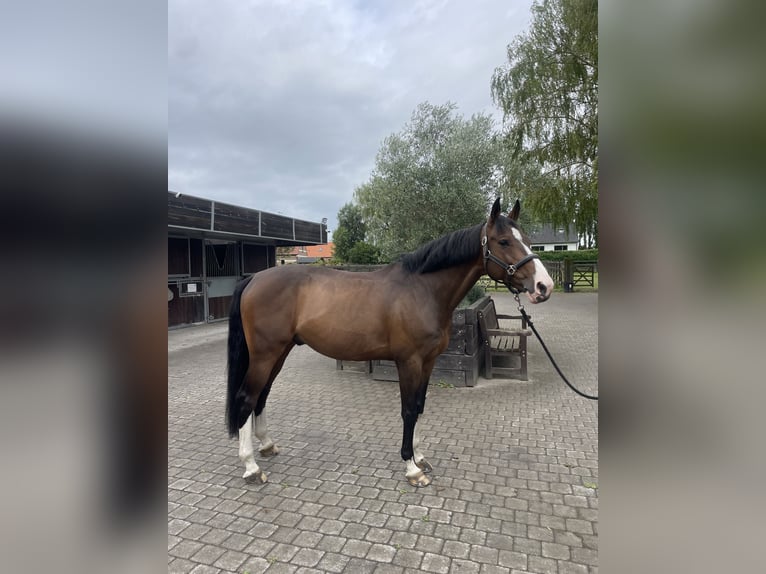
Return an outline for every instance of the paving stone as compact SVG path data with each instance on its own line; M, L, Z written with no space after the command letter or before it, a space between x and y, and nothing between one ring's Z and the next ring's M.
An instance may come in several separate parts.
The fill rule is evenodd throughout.
M322 551L305 548L301 548L291 560L291 563L304 566L312 567L317 565L324 555Z
M479 530L469 529L466 528L461 531L460 537L460 541L465 542L471 544L476 544L480 545L485 543L487 536L485 532Z
M557 574L558 568L557 563L555 560L538 556L528 556L528 569L532 572L543 574Z
M198 565L186 559L180 558L174 558L169 562L168 567L168 574L181 574L190 573L192 569Z
M372 545L371 543L360 540L351 539L343 546L342 553L352 557L364 558Z
M467 560L461 559L453 559L450 566L449 573L452 574L479 574L481 565L478 563Z
M249 557L247 553L232 551L227 551L217 559L213 565L224 570L233 571L237 570Z
M445 574L449 572L451 560L447 557L430 553L426 553L421 564L421 570L429 572L433 572L441 574Z
M283 562L287 562L291 560L300 549L297 547L288 544L278 543L269 553L267 559L271 559Z
M319 569L324 571L338 573L342 572L348 563L350 559L349 557L339 554L331 552L326 552L317 565Z
M192 561L210 565L214 563L217 559L223 555L226 551L225 549L220 547L206 544L190 558Z
M204 546L202 543L191 540L183 540L175 545L168 553L174 556L181 558L190 558Z
M353 574L372 574L378 565L377 563L368 561L360 558L351 558L347 564L344 573Z
M180 534L184 529L188 527L191 523L185 520L175 518L168 521L168 533L173 535Z
M371 528L365 537L365 540L375 543L386 543L390 540L393 535L393 531L386 528Z
M366 534L369 532L370 528L362 524L356 523L348 523L343 529L339 535L343 536L347 538L360 539L364 539Z
M446 556L454 558L467 558L469 555L471 550L471 546L465 543L453 540L449 540L444 543L442 553Z
M598 554L595 550L587 548L574 548L571 554L573 562L581 563L594 566L597 566L598 562Z
M320 541L317 545L317 549L323 550L329 552L339 552L344 546L347 542L349 540L343 537L328 535L324 535Z
M513 538L507 535L490 533L486 538L486 546L498 549L513 550Z
M322 534L318 532L301 531L291 542L293 544L297 546L308 548L315 548L322 539Z
M490 547L477 545L472 545L470 553L470 558L474 561L481 563L493 564L497 564L499 554L498 550Z
M407 532L395 532L392 536L390 543L396 547L413 548L415 547L418 541L418 536L415 534Z
M526 554L508 550L500 550L498 564L504 567L521 570L526 570L528 563L528 558Z
M587 566L570 562L559 562L558 566L558 570L559 574L589 574L589 569Z
M419 569L421 563L425 553L420 551L404 548L398 548L392 560L394 564L404 567L410 570L415 570Z
M594 531L592 523L588 521L577 519L566 519L566 526L567 530L575 533L586 534L593 534Z
M384 544L373 544L366 556L368 560L373 560L379 562L391 562L396 552L395 547Z
M242 551L250 556L265 557L277 544L276 542L266 539L255 539Z

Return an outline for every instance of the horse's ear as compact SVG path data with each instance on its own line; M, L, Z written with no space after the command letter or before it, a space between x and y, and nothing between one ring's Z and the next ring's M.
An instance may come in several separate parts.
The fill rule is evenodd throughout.
M517 199L512 210L509 214L508 216L511 220L516 221L517 221L520 213L520 203L518 199Z
M498 197L495 201L492 207L490 214L489 221L490 225L492 225L500 214L500 198Z

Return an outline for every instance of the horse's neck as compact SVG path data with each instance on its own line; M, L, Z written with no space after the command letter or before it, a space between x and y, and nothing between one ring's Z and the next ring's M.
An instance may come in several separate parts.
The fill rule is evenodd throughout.
M442 309L451 316L452 312L484 272L483 262L480 256L476 261L455 266L430 273L424 276L432 289L434 298Z

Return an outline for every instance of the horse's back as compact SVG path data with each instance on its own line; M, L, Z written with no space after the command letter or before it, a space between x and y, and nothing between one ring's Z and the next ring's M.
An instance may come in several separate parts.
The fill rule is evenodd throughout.
M371 272L352 272L323 267L306 266L296 264L270 268L254 274L244 294L249 298L264 303L288 299L347 300L349 296L362 290L369 292L377 290L376 288L387 274L387 269Z

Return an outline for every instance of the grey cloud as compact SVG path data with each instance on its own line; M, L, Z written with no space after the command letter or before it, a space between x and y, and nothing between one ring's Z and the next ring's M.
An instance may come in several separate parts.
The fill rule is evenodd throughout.
M328 217L332 229L338 209L352 198L354 188L368 179L381 140L404 127L417 103L427 100L437 104L454 100L465 115L483 111L497 114L488 94L491 72L505 60L505 46L528 25L529 3L513 3L515 12L509 14L506 2L388 2L368 7L360 3L332 0L321 2L169 2L169 69L169 187L182 192L314 220Z

